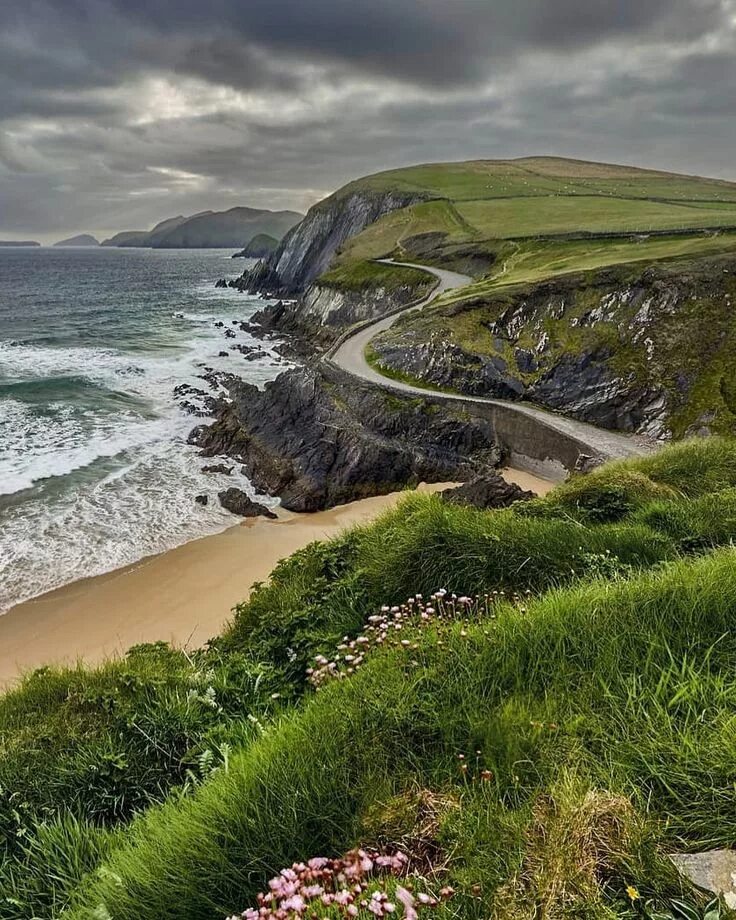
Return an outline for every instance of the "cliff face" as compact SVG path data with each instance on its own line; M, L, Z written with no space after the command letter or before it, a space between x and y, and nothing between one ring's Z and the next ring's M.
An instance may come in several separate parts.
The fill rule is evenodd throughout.
M372 287L359 291L343 290L333 286L316 283L311 285L301 299L299 308L304 319L322 325L336 327L348 326L365 320L377 318L412 302L417 296L417 289L412 285L403 285L392 288L384 287Z
M408 320L373 343L379 363L415 378L472 395L526 399L600 426L662 437L736 431L736 319L731 305L736 301L736 258L665 263L649 267L621 266L586 275L565 276L530 287L513 289L484 300L457 304Z
M312 207L302 221L286 234L277 250L264 262L242 277L245 288L287 295L302 292L328 268L337 250L344 242L387 213L424 200L424 195L410 192L357 190L348 194L336 194Z
M244 471L259 491L281 497L283 507L296 511L312 511L373 495L384 494L423 481L431 482L464 479L488 472L501 461L501 453L493 442L492 424L479 416L438 406L424 400L392 394L334 371L300 368L283 373L261 391L254 386L233 380L230 391L233 402L223 408L216 423L193 430L190 440L210 456L226 454L244 463Z

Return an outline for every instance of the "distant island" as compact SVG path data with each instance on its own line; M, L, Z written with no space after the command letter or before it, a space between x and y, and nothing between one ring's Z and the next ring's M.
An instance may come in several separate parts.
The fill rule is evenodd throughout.
M96 247L100 245L99 241L96 238L89 234L80 234L75 236L59 241L54 244L55 247Z
M178 248L225 248L242 247L245 242L260 236L269 236L278 243L291 228L301 221L303 215L293 211L274 211L254 209L245 207L236 207L223 212L205 211L187 217L181 215L164 220L148 231L133 230L120 232L102 242L101 246L116 247Z
M38 247L42 244L36 241L20 241L4 240L0 240L0 247Z
M253 237L242 250L233 254L232 258L264 258L270 255L278 246L280 241L274 237L264 233L260 233Z

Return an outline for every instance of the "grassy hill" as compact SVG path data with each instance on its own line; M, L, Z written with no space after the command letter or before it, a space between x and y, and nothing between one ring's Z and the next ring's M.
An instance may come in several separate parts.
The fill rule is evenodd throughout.
M666 854L733 844L736 664L732 625L736 609L736 443L713 439L679 445L649 457L612 465L564 484L544 499L498 512L480 512L416 495L377 522L325 544L314 544L278 566L271 579L238 609L231 628L207 650L188 656L161 645L136 648L123 660L96 670L41 670L0 700L0 916L101 920L218 920L252 906L278 870L312 857L338 857L357 845L408 857L398 872L368 875L360 897L382 891L397 904L393 916L407 916L401 900L410 887L422 918L703 918L706 900L676 874ZM344 914L317 901L306 915L326 919ZM335 677L309 682L308 667L330 673ZM439 903L424 910L418 895ZM358 903L358 918L374 916Z
M615 240L615 236L643 235L673 231L685 234L685 241L676 236L655 241L658 256L677 254L686 243L703 244L702 238L687 231L736 229L736 184L717 180L565 159L540 157L508 161L478 161L420 166L386 172L350 184L336 194L344 198L360 190L373 192L391 189L413 192L429 199L387 214L347 242L339 256L341 263L387 255L429 256L432 261L452 258L455 247L487 254L496 262L521 253L521 247L504 245L500 241L525 241L522 258L514 259L515 280L530 280L526 270L529 261L539 262L539 254L554 274L558 253L548 260L550 242L542 248L529 241L554 240L558 246L566 236L612 236L613 252L607 244L585 241L574 247L561 246L558 256L566 260L562 270L574 270L586 262L589 267L642 257L642 241ZM734 239L710 241L710 249L731 248ZM428 252L422 252L421 237L426 234L436 235Z

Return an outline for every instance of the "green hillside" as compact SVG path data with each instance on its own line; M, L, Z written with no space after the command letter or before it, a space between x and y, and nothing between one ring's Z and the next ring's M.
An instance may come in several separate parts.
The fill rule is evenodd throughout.
M373 868L361 882L360 897L393 900L395 917L405 917L407 892L423 918L521 918L705 918L707 899L676 874L667 853L733 845L736 665L732 623L736 612L736 443L714 439L685 444L575 478L542 500L490 513L446 504L436 497L414 496L379 521L325 544L314 544L280 564L210 649L188 655L160 645L141 647L98 670L41 670L0 701L0 917L78 920L220 920L253 906L278 870L317 857L337 857L357 847L402 857L396 869ZM317 899L306 913L296 909L284 916L328 918L350 915ZM358 920L375 916L356 899ZM710 920L727 913L711 906Z
M345 243L337 258L342 264L389 255L452 264L474 253L480 257L472 274L485 275L514 256L515 280L529 280L542 260L552 273L640 258L649 245L654 246L658 258L675 254L691 248L723 251L733 246L733 238L711 237L721 229L736 230L736 185L725 181L565 159L540 157L508 161L482 161L425 165L381 173L347 185L336 194L342 198L357 191L371 193L393 190L413 192L429 199L387 214ZM556 259L545 259L551 243L561 246L562 267L552 264ZM564 246L567 237L589 237L575 246ZM676 231L672 238L657 238L668 231ZM648 241L639 238L655 233Z

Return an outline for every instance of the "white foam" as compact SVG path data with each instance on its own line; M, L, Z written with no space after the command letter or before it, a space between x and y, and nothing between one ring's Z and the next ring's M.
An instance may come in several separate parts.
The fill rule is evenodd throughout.
M224 302L220 312L183 314L181 320L192 336L183 348L141 354L96 347L56 348L32 344L0 342L0 380L7 383L59 378L81 378L95 385L103 396L111 391L132 399L119 409L115 400L79 404L59 398L41 407L14 396L0 398L0 495L5 495L0 511L0 613L26 599L82 577L99 574L230 526L237 520L220 507L215 493L231 484L254 492L236 468L231 478L201 473L202 461L186 442L186 435L200 420L181 411L172 390L183 382L208 390L199 377L203 365L237 374L260 386L283 369L269 358L246 362L231 346L239 343L270 348L232 324ZM206 508L193 502L195 494L206 493L210 499ZM228 339L214 321L222 321L237 335ZM217 358L219 350L228 350L229 358Z
M254 495L249 482L236 471L230 477L201 473L201 460L193 449L180 442L170 441L146 446L126 468L95 483L86 484L50 504L41 496L5 512L0 532L3 551L0 555L0 613L19 602L83 577L97 575L137 561L143 557L170 549L192 539L218 532L235 523L236 519L219 506L216 495L218 490L234 484ZM194 494L208 494L209 504L204 508L193 501ZM260 497L273 506L276 501Z

